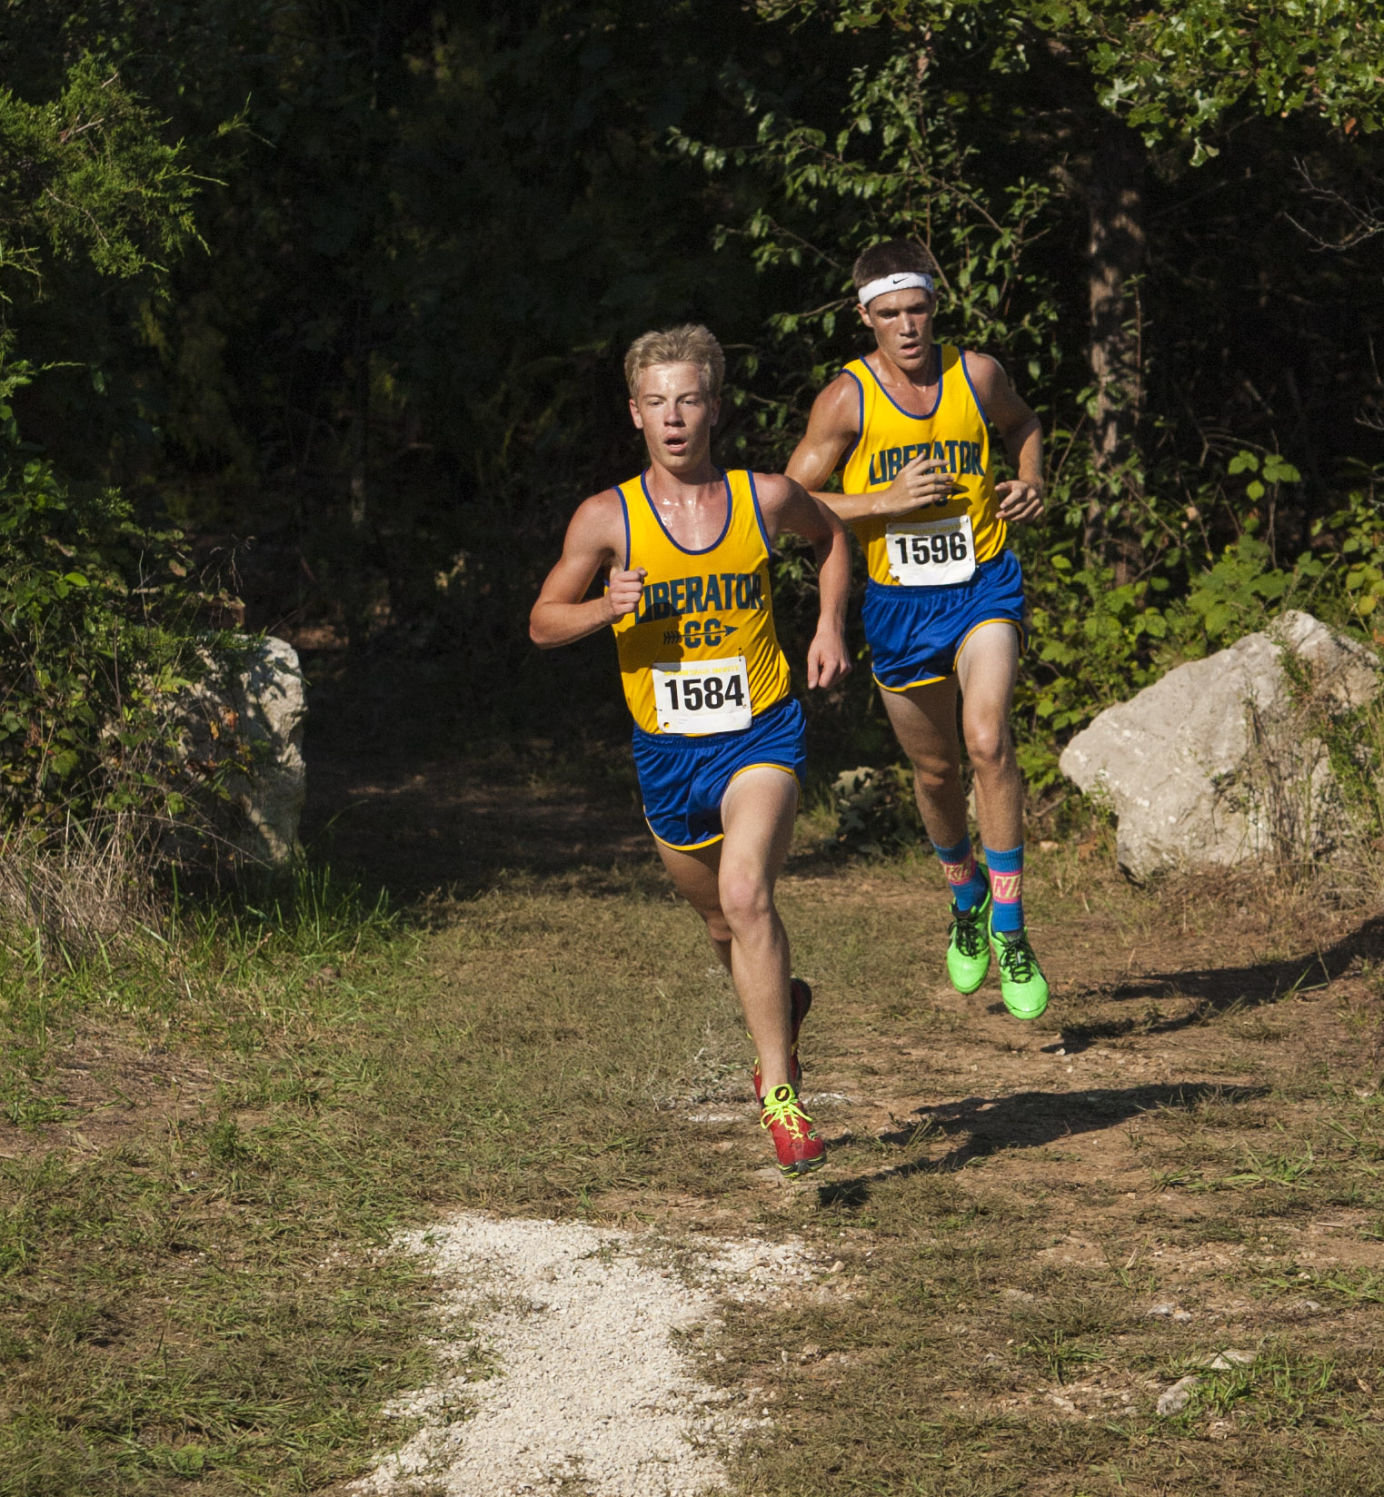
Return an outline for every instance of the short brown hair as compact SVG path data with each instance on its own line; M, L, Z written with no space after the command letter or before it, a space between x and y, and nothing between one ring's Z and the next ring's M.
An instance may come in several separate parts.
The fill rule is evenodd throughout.
M646 332L634 340L625 355L624 370L631 397L637 400L640 375L644 370L655 365L686 362L696 364L702 372L707 395L714 400L720 397L724 377L725 359L719 342L705 326L698 324L685 324L673 328Z
M908 272L937 276L940 272L932 253L920 242L909 240L891 240L874 245L862 252L855 261L852 272L853 283L856 290L881 277Z

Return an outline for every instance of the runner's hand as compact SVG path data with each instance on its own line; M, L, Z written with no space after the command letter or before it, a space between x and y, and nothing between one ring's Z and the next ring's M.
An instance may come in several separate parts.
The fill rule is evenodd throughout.
M643 582L647 575L645 567L627 570L612 567L608 581L607 600L612 613L612 622L637 610L641 598Z
M1044 507L1044 489L1042 485L1024 480L1005 480L996 485L996 493L1000 500L999 513L1001 518L1010 523L1032 521L1042 514Z
M807 658L807 680L809 688L827 689L850 673L852 664L844 636L839 629L827 625L819 629L808 649Z
M929 456L919 455L908 462L887 489L880 492L875 501L874 514L885 516L898 516L927 505L945 505L963 491L948 470L945 461Z

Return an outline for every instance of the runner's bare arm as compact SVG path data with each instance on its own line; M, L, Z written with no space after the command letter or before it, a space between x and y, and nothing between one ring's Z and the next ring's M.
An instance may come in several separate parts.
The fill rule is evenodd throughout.
M844 625L851 570L848 538L838 518L794 480L782 476L761 474L754 477L761 510L771 541L787 530L801 536L813 546L818 572L819 611L817 628L807 653L808 688L827 688L850 672L851 662L845 638Z
M618 496L612 489L586 499L573 516L566 533L562 555L545 580L530 615L530 637L541 649L572 643L614 623L620 617L638 609L645 569L624 569L624 528ZM610 567L607 589L598 598L585 597L600 568Z
M1017 475L1016 479L1000 481L996 486L1001 517L1011 523L1033 521L1044 511L1044 493L1041 420L1032 409L1015 391L1003 367L993 357L967 352L964 356L971 381L987 417L997 430Z
M854 380L843 373L819 394L810 413L808 428L787 466L786 473L804 486L813 497L845 521L904 514L928 504L945 504L958 490L944 463L931 457L915 457L901 470L888 488L864 494L827 493L824 486L859 433L859 392Z

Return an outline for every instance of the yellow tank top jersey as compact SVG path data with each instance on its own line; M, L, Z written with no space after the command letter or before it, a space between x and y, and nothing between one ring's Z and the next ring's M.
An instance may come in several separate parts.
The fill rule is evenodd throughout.
M643 474L618 485L627 528L626 567L647 569L639 609L615 622L614 629L625 697L636 725L647 732L698 735L747 727L752 719L789 695L789 666L777 640L771 604L769 562L771 551L750 472L733 469L725 474L728 516L719 540L698 553L682 548L666 530L648 495Z
M915 577L924 581L927 573L899 568L899 560L931 526L953 535L968 523L973 565L990 560L1006 546L1007 526L1000 516L991 467L989 430L956 345L940 344L940 384L932 412L916 417L896 405L864 359L853 360L844 367L860 387L860 436L847 457L842 476L843 492L860 493L886 488L906 463L924 452L944 461L963 492L945 506L926 505L909 514L889 519L873 516L850 524L865 552L870 579L890 587Z

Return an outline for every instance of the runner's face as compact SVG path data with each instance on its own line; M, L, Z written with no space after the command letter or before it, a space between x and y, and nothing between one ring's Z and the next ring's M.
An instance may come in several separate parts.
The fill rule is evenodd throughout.
M650 366L640 374L638 398L629 402L634 425L644 433L651 458L673 471L695 468L708 457L711 433L719 414L719 402L711 399L705 389L703 371L695 364L686 362Z
M925 367L930 358L932 345L932 322L936 304L935 294L915 287L882 294L871 301L868 307L860 309L862 320L874 333L880 353L906 372L913 372Z

